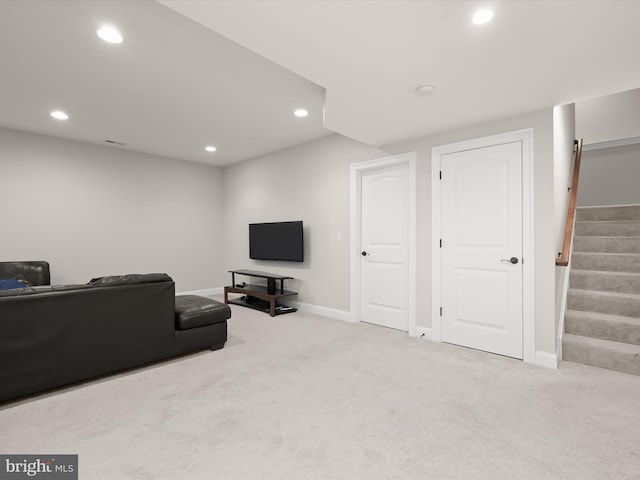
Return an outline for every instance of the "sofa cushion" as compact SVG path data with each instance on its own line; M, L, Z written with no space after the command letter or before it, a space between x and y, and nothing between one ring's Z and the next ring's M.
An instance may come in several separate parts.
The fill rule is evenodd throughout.
M13 278L0 279L0 290L4 291L5 290L20 289L28 287L28 283L23 280L18 278L12 277Z
M231 311L229 306L223 303L203 297L194 295L181 295L176 297L175 302L175 311L176 329L183 330L215 324L224 322L231 317Z
M92 279L89 283L95 286L114 286L138 284L172 281L171 277L165 273L149 273L147 274L132 274L100 277Z

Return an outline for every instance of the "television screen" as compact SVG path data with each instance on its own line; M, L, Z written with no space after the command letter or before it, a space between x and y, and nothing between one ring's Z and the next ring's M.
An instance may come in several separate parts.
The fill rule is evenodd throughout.
M255 223L249 224L249 234L250 258L258 260L274 260L304 262L303 221L290 221L288 222Z

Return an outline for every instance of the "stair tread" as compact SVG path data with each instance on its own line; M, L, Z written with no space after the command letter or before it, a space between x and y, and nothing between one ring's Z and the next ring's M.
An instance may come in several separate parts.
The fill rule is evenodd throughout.
M640 205L623 205L619 206L607 206L585 207L578 207L576 211L577 216L577 220L581 221L598 220L636 220L640 219Z
M637 325L640 328L640 318L627 316L586 311L574 310L570 309L565 311L565 317L578 317L590 320L600 320L612 323L620 323Z
M640 236L636 235L618 235L614 236L608 235L576 235L575 238L594 239L605 239L612 240L616 239L633 240L640 240Z
M615 271L605 270L598 270L576 269L572 269L570 273L593 274L609 276L621 276L619 275L629 276L633 278L640 278L640 272Z
M626 224L631 223L640 223L640 220L635 220L621 219L617 220L613 219L614 220L576 220L576 224L591 223L603 224L612 223L622 223Z
M576 220L576 223L640 223L640 219L632 219L634 220L626 219L622 218L617 220L614 218L615 219L599 220Z
M576 252L604 252L621 253L640 254L640 236L636 235L631 236L595 235L577 235L574 237L573 250Z
M563 337L563 342L575 344L580 344L585 346L594 347L627 355L640 355L640 345L638 345L601 339L597 338L565 333Z
M627 256L633 256L635 257L640 256L640 253L628 252L604 252L600 251L590 252L580 252L576 251L575 254L590 254L595 255L610 256L614 257Z
M598 261L610 264L616 264L620 262L628 263L630 268L635 268L634 264L640 262L640 253L626 252L589 252L577 250L574 248L571 254L572 260L572 266L574 263L595 262L599 262ZM617 271L615 270L597 270L600 271Z
M569 293L573 292L580 294L587 294L596 296L609 297L627 298L634 299L640 299L640 294L630 293L625 293L606 291L569 288Z

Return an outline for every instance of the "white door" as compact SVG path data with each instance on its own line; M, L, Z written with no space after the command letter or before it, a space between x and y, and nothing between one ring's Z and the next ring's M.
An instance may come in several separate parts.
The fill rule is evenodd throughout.
M523 355L523 280L522 257L523 248L522 193L522 141L507 143L446 154L441 157L441 246L442 302L441 337L443 341L521 359Z
M364 171L361 176L361 226L360 277L361 281L360 298L360 320L405 331L409 330L409 264L409 168L407 163Z

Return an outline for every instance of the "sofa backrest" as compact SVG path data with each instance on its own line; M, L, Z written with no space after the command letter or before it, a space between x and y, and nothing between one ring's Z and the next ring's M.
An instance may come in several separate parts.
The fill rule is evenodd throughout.
M19 278L21 277L32 285L36 286L43 285L50 285L50 272L49 263L45 261L13 261L11 262L0 262L0 279L15 278Z
M175 286L173 281L166 281L101 287L88 285L81 288L53 289L28 295L0 296L0 318L3 322L0 337L0 402L39 391L133 367L173 355L176 349L175 328Z

